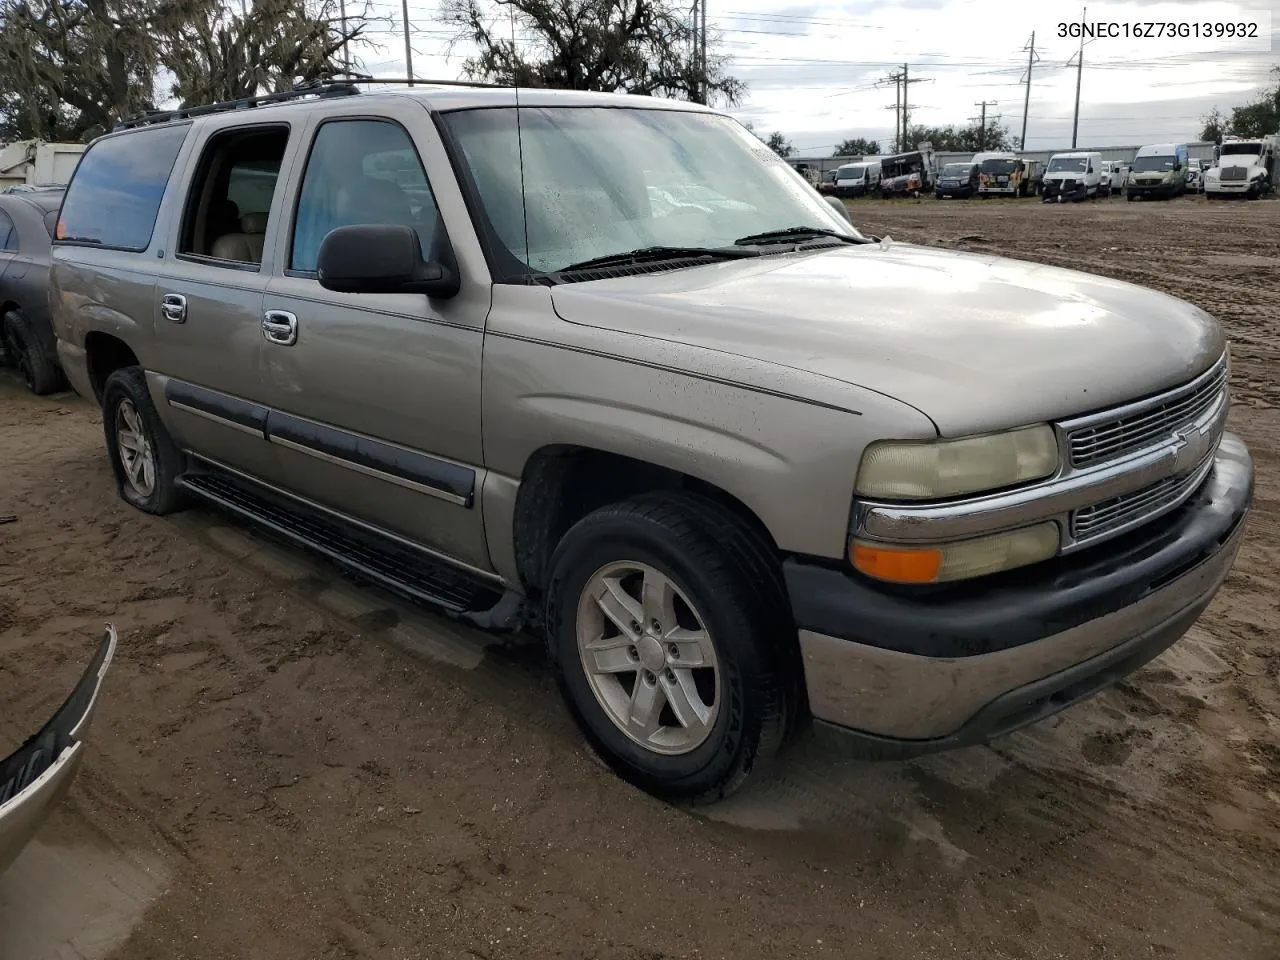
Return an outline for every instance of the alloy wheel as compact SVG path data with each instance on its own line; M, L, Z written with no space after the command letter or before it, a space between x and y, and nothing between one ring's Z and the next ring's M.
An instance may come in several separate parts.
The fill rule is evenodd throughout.
M576 620L576 639L581 660L592 694L616 727L637 744L660 755L683 755L697 748L709 737L718 716L721 698L720 669L713 640L698 610L667 575L645 563L624 561L607 564L589 578L580 595Z
M123 399L117 407L115 420L117 447L128 485L142 498L150 497L155 488L156 472L155 455L140 414L131 400Z

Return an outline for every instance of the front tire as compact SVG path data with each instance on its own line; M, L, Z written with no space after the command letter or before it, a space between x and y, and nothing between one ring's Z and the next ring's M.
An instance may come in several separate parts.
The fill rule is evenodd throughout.
M595 511L568 531L553 554L546 612L548 647L561 691L587 741L618 775L644 790L669 801L695 803L720 800L768 764L783 743L798 700L794 657L795 637L780 578L774 575L758 541L737 518L714 502L681 492L646 496Z
M137 366L121 368L108 376L103 391L103 423L109 458L122 499L139 510L156 515L172 513L184 506L185 499L176 482L183 470L183 457L166 430L151 400L143 371Z

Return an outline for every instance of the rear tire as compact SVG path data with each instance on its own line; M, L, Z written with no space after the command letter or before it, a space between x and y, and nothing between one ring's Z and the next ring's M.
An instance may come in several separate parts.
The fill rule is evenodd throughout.
M156 515L170 514L185 506L186 500L176 481L183 471L184 458L167 432L151 400L144 373L139 366L120 368L108 376L103 391L103 423L109 458L121 497L132 506L144 512Z
M558 683L575 720L591 746L619 776L653 795L673 802L700 803L724 798L769 764L783 743L800 702L795 633L780 576L755 535L728 510L705 498L685 493L659 493L600 508L577 523L562 539L552 557L546 611L548 647Z
M64 380L56 363L49 357L21 311L15 310L4 315L3 322L6 354L17 367L30 391L35 395L42 396L53 392L64 385Z

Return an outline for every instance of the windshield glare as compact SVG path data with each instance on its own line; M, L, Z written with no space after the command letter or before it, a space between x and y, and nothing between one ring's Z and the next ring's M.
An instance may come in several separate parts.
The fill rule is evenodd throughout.
M1132 167L1132 172L1161 172L1174 170L1175 156L1169 155L1158 156L1154 155L1136 158Z
M1080 158L1055 157L1050 160L1047 172L1053 173L1058 172L1083 172L1086 170L1087 158Z
M574 263L652 246L728 247L737 237L807 225L856 237L860 235L781 159L737 122L718 115L668 110L579 107L521 107L519 142L514 108L462 110L442 115L460 147L497 241L519 265L512 269L554 272ZM523 190L526 203L521 203L521 146L523 154Z

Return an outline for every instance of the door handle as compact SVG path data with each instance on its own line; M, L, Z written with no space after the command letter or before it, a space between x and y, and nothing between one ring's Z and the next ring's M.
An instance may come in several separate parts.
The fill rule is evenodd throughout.
M161 312L165 319L174 323L185 323L187 310L187 302L184 295L169 293L163 296L161 304Z
M296 316L290 312L277 310L267 310L264 315L262 323L262 332L265 340L276 345L289 346L293 345L297 342L298 330L298 322Z

